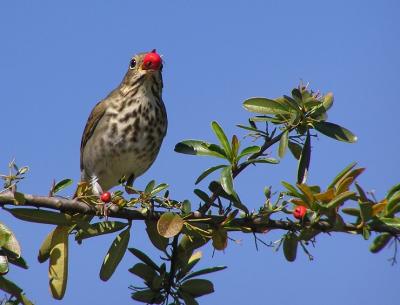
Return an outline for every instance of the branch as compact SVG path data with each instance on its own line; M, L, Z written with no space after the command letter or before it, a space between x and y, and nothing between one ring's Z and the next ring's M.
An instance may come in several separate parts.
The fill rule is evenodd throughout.
M362 228L350 223L345 223L339 227L335 227L327 221L321 221L314 223L300 223L291 221L273 220L259 214L255 214L244 218L236 218L231 221L227 230L232 231L241 231L245 233L260 233L277 229L289 231L298 231L306 227L315 229L324 232L362 233ZM53 197L38 196L24 193L25 201L23 205L16 203L13 193L8 191L0 194L0 206L5 207L6 205L17 206L26 206L40 208L45 208L59 211L64 213L73 214L78 213L86 215L94 215L101 216L101 206L92 206L76 200ZM114 218L130 220L158 220L164 212L154 212L144 216L140 211L127 208L121 208L114 205L110 207L108 216ZM225 216L215 215L208 215L205 217L191 214L184 218L187 221L196 222L197 218L199 222L208 224L213 226L217 226L227 219ZM368 224L371 231L382 233L386 232L396 236L400 236L400 229L380 223L373 223Z
M259 152L253 154L248 158L249 160L258 158L259 156L263 155L266 150L276 143L281 139L283 133L282 133L271 139L270 138L266 138L264 143L261 147ZM201 214L205 215L215 201L222 189L220 186L210 197L210 201L204 204L199 210ZM246 168L251 164L249 163L242 163L235 169L232 172L233 179L234 179ZM290 131L294 128L292 128L288 130Z

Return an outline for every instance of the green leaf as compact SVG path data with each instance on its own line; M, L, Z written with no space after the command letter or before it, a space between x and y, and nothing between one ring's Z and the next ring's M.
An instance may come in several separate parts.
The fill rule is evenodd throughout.
M100 280L107 281L112 275L120 262L126 251L130 237L130 227L129 227L120 233L114 240L110 247L108 252L105 257L100 271Z
M82 229L79 230L75 236L75 240L80 241L84 239L93 237L101 235L113 233L121 230L125 228L128 224L123 222L115 221L108 221L104 222L100 222L91 224L86 228Z
M354 197L355 193L350 191L346 191L337 196L329 202L326 206L328 209L335 208L341 205L347 200L353 197Z
M214 288L212 282L204 279L192 279L187 281L186 281L181 285L179 289L189 294L194 297L198 297L204 295L209 294L214 292Z
M8 273L9 269L9 267L8 260L6 255L2 255L0 251L0 276Z
M184 302L185 305L199 305L199 304L195 299L194 297L187 293L182 291L180 291L180 293Z
M333 93L329 92L322 98L321 102L312 112L312 117L317 119L321 116L323 115L332 107L334 98L333 95Z
M213 130L215 134L223 148L225 152L225 155L229 157L230 161L232 158L232 150L229 142L226 135L223 130L220 126L216 121L213 121L211 124Z
M177 280L180 280L199 262L202 256L202 252L200 251L196 251L196 252L192 254L188 260L188 261L183 264L182 265L179 272L178 272L176 276ZM182 249L182 243L179 244L180 250L181 251ZM186 236L185 234L183 239L186 238L187 234Z
M149 258L146 254L139 250L135 248L129 248L128 250L140 260L154 269L158 271L160 271L160 269L157 264Z
M133 274L134 274L143 279L149 283L151 283L153 279L156 275L156 271L153 268L146 264L142 263L138 263L128 270Z
M215 148L216 145L212 146L212 151L210 148L210 144L203 141L197 140L186 140L176 144L176 145L174 150L179 153L194 155L207 156L212 156L221 158L226 159L226 156L220 151L216 151L219 150Z
M334 188L338 181L345 177L356 165L358 163L354 162L350 164L339 173L334 179L328 187L327 189Z
M345 141L343 142L353 143L357 141L357 136L355 136L352 132L345 128L333 123L321 121L321 122L314 121L316 122L313 122L313 127L318 131L327 136L339 141Z
M304 144L299 162L298 169L297 182L298 184L302 184L306 183L307 178L308 174L311 156L311 137L308 129L305 143Z
M272 158L259 158L255 159L249 159L241 164L252 164L263 163L274 164L278 164L279 162L279 160Z
M296 235L293 233L287 233L285 237L283 243L283 249L284 255L287 260L287 261L291 262L295 261L297 254L298 239Z
M215 249L218 250L222 251L223 250L227 247L228 241L228 236L227 231L223 228L219 228L212 231L212 244Z
M286 104L293 110L296 112L300 112L300 109L298 103L292 98L288 96L284 95L283 97L275 99L277 100L275 101L280 101Z
M24 269L28 269L29 268L26 262L23 258L24 257L17 257L10 255L12 256L8 256L9 263L13 264L14 265Z
M369 202L361 202L359 203L360 211L360 215L363 222L367 222L373 217L372 210L373 203Z
M378 219L387 225L398 229L400 228L400 218L387 218L381 217L383 218L380 218Z
M210 201L210 197L203 191L199 189L195 189L194 192L198 197L206 203L209 203Z
M181 209L184 214L188 214L192 211L191 206L191 202L189 200L185 200L182 202Z
M375 238L373 242L370 246L370 248L369 248L372 253L377 253L380 251L389 243L393 236L389 233L386 232L379 235Z
M65 226L57 226L52 236L51 244L49 268L48 275L49 273L49 280L50 290L54 299L61 300L65 293L67 284L68 274L68 245L69 227Z
M260 146L249 146L242 150L238 156L237 160L239 160L245 156L253 154L260 152Z
M166 189L170 186L168 184L162 183L160 184L155 187L154 188L149 195L154 196L159 193L165 189Z
M387 196L385 197L389 200L390 200L392 196L396 194L396 193L400 191L400 183L394 186L389 190Z
M1 238L3 239L1 245L4 249L8 250L15 254L18 257L22 256L21 255L21 248L19 243L13 232L4 224L0 222L0 235L6 235L6 238Z
M288 145L288 137L289 133L288 130L285 130L282 134L279 144L278 154L280 158L283 158L286 152Z
M14 208L12 209L5 209L9 212L15 217L21 220L31 222L48 224L63 225L71 225L71 217L65 214L44 210L25 208Z
M349 215L357 217L361 217L360 210L355 208L342 208L341 211L346 214Z
M231 142L232 150L232 160L235 160L237 158L240 146L240 143L236 135L233 135L232 138Z
M159 294L159 292L154 291L150 289L146 289L144 290L137 291L133 293L132 293L131 297L135 300L141 302L149 304L154 304L155 297L156 298Z
M294 88L291 92L292 93L292 97L295 99L298 104L303 104L303 99L301 91L297 88Z
M184 220L177 214L170 212L165 212L159 219L157 223L157 230L160 235L166 238L174 237L176 235L180 233L182 229L184 224Z
M166 238L160 235L157 230L157 224L155 221L147 220L145 221L146 225L146 231L148 235L150 240L155 247L160 250L163 251L167 248L169 240Z
M282 181L282 185L289 191L288 194L288 195L299 198L306 203L307 203L308 199L301 193L295 187L289 183L288 182Z
M289 149L294 157L295 159L299 160L301 156L302 150L302 146L294 142L290 141L289 140L288 145Z
M234 195L235 193L233 185L233 181L232 170L231 166L226 166L221 172L221 177L220 179L221 185L223 189L226 193L230 195Z
M52 194L54 194L58 193L58 192L72 184L74 182L70 179L64 179L57 183L52 189Z
M218 166L214 166L210 168L209 168L202 173L196 180L195 184L197 185L199 183L205 178L213 172L224 167L226 167L226 165L216 165Z
M56 228L55 228L47 235L41 246L39 250L38 257L38 261L41 263L45 262L50 256L50 253L52 245L52 239L55 232Z
M152 193L151 192L154 188L155 184L155 180L151 180L146 186L144 192L144 193L148 194Z
M251 98L246 100L243 104L244 108L248 111L267 115L268 114L276 115L279 114L289 114L290 110L285 106L281 104L280 103L270 99L259 97L254 97L256 98Z
M188 275L183 279L186 280L187 280L194 277L200 276L206 274L215 272L226 269L228 267L224 266L217 266L215 267L207 268L193 272Z

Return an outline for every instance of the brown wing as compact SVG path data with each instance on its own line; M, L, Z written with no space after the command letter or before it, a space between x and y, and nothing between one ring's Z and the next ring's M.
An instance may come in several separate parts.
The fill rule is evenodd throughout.
M89 117L84 130L81 141L80 158L80 169L83 170L83 151L85 146L92 135L96 127L103 116L104 115L107 108L107 103L103 100L96 104Z

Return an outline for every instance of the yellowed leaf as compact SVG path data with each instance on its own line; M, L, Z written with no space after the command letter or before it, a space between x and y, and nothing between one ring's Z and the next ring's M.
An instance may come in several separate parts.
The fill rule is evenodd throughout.
M297 184L297 186L302 192L306 197L309 204L310 204L315 201L314 195L313 194L311 190L308 186L309 185L303 184Z
M386 206L388 202L387 199L385 199L380 202L372 206L372 215L375 216L385 209Z
M352 177L348 177L340 181L337 185L336 194L338 195L347 191L348 191L351 185L354 182L354 178Z
M221 228L214 230L212 236L212 243L215 249L218 250L223 250L227 247L228 241L228 235L226 230L222 228Z
M335 196L335 192L333 188L331 188L326 191L327 192L321 193L319 193L314 195L316 199L324 203L327 203L331 201Z
M67 282L68 274L68 246L69 226L57 226L52 236L51 244L49 268L49 282L50 288L52 295L55 299L61 300L65 294Z

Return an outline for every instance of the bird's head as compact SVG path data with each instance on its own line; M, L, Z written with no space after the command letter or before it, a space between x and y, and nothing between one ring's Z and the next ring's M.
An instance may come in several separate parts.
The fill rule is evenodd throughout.
M149 84L156 87L160 91L163 85L162 78L162 74L163 62L160 55L159 55L154 48L152 51L145 53L140 53L133 56L130 61L128 70L126 74L122 83L125 90L135 88L143 84Z

